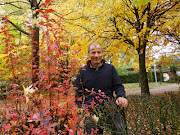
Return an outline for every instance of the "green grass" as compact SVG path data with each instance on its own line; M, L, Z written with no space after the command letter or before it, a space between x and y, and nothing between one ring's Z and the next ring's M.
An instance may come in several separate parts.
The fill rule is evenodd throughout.
M162 83L161 85L159 81L157 84L157 86L156 85L156 83L154 82L150 82L149 85L149 87L153 87L164 86L165 85L174 84L172 83L162 82ZM139 88L139 83L125 83L127 84L123 84L126 89L133 88Z

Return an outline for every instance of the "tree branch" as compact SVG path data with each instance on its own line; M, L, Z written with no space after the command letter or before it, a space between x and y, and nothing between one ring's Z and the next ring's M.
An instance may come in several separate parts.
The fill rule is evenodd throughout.
M13 15L17 15L19 11L20 13L21 11L22 10L19 10L12 12L8 14L8 16Z
M137 22L135 27L138 33L139 32L141 31L140 24L140 20L138 10L135 6L134 8L135 14Z
M114 16L111 20L113 23L116 29L116 30L120 36L123 36L122 32L121 34L119 28L117 26L116 18Z
M13 3L15 3L19 2L29 4L27 2L19 1L14 1L12 2L7 2L0 4L1 5L8 5L8 4L15 7L19 9L24 9L19 6L14 5Z
M80 27L87 31L92 33L93 32L89 30L89 29L82 26L78 24L73 24L75 23L68 22L66 18L62 18L65 22L70 24L73 25ZM55 15L59 17L62 17L60 16L56 13L52 13Z
M123 35L124 34L120 33L120 31L118 27L117 26L116 18L114 16L112 20L111 18L111 20L113 23L116 29L116 32L118 32L118 35L122 37ZM134 43L132 42L133 41L127 38L123 41L125 42L133 46L134 46ZM120 40L121 38L120 39L118 38L116 39Z
M134 13L131 7L132 5L132 2L130 2L130 7L127 2L126 0L126 2L123 0L122 0L132 13L135 14L135 11Z
M121 17L126 21L131 25L134 26L134 23L124 17Z
M23 30L16 25L12 22L9 20L8 20L17 30L27 35L29 35L31 34Z
M43 0L41 0L38 2L38 7L42 1Z
M28 4L28 2L20 1L14 1L10 2L6 2L2 4L0 4L0 5L4 5L12 3L17 3L18 2Z
M13 6L19 9L24 9L22 8L17 6L11 3L8 4L12 6Z
M157 20L164 14L175 6L179 3L180 3L179 1L175 2L171 7L167 8L167 6L165 6L165 11L164 11L158 15L157 16L156 20L157 18ZM169 3L166 5L170 4L171 6L171 3Z
M147 16L148 14L147 19L147 27L150 28L151 28L151 24L150 13L150 5L151 7L150 3L150 1L147 6L147 13L148 11Z

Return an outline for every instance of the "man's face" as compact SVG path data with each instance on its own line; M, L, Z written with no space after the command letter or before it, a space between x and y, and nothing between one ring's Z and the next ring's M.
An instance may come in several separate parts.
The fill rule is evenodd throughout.
M98 44L93 45L93 44L90 46L90 50L88 54L90 59L91 59L91 64L93 67L97 67L101 65L101 63L103 55L102 49L100 45Z

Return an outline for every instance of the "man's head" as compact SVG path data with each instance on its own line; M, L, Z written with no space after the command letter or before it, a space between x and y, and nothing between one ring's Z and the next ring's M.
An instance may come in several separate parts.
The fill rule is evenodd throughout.
M101 65L101 63L103 55L103 49L102 45L96 42L91 43L88 47L88 55L91 60L91 64L93 67L97 67Z

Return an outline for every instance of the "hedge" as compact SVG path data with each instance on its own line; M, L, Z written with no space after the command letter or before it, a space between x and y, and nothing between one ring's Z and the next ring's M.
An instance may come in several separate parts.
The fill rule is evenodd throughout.
M130 73L127 75L121 75L119 76L123 84L124 83L139 83L139 73ZM155 78L154 72L149 72L147 73L148 79L149 82L154 82ZM160 76L161 75L157 74L157 80L160 81Z
M139 82L139 73L131 73L133 74L123 75L119 76L123 84L124 83L135 83Z

